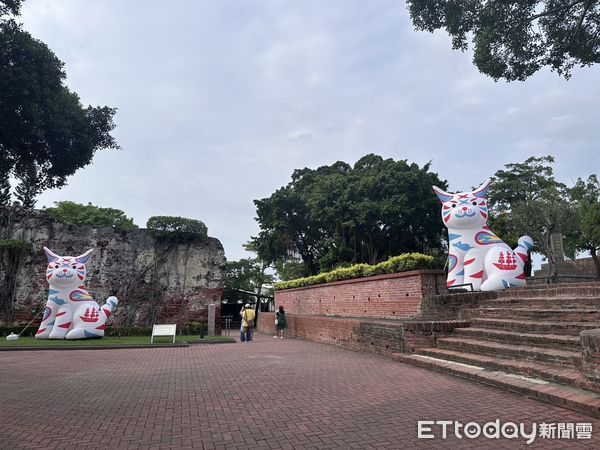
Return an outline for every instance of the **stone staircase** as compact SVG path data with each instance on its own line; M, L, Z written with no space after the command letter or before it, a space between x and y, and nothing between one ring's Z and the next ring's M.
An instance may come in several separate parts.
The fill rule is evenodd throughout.
M576 285L558 288L531 288L498 293L497 298L480 300L475 308L460 309L459 318L470 323L469 327L457 328L447 337L437 338L435 347L418 349L415 355L393 354L395 359L492 385L585 413L594 417L600 417L600 385L590 381L580 370L582 356L580 338L580 331L600 328L600 284L592 284L583 286Z

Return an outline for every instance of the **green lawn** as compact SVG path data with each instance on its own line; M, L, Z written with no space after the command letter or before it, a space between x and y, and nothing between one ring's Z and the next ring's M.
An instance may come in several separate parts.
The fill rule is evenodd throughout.
M32 337L22 337L15 341L7 341L4 337L0 338L0 347L60 347L83 346L109 346L132 345L150 345L150 336L133 336L129 337L106 337L99 339L61 340L39 340ZM200 340L198 336L176 336L176 344L182 344L186 342L191 342ZM154 345L172 344L172 337L154 337ZM210 337L206 336L203 341L214 340L226 340L231 339L226 336L216 336Z

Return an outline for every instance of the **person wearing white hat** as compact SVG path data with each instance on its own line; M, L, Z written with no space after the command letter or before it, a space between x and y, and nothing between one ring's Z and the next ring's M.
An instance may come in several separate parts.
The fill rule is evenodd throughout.
M245 342L252 342L252 330L254 322L255 314L254 310L250 308L250 304L246 303L244 307L240 313L242 318L242 325L244 332Z

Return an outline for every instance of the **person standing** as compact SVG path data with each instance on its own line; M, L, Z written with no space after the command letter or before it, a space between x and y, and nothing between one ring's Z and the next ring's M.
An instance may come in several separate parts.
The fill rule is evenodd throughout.
M286 320L285 313L283 306L279 306L278 310L276 313L276 333L274 337L273 335L273 339L279 337L281 340L283 337L283 331L287 326Z
M241 307L240 313L240 317L242 318L241 322L240 331L240 340L243 344L246 340L245 335L244 322L243 317L245 309L245 305Z
M249 304L245 304L245 308L242 314L242 326L244 327L245 335L246 342L252 342L252 330L254 323L255 313L253 309L251 308Z

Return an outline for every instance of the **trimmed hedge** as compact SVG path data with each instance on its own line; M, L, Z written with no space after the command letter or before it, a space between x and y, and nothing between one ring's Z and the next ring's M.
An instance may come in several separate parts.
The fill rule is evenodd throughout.
M182 242L205 241L208 237L208 231L206 226L202 221L180 217L168 216L153 216L148 219L147 223L147 227L156 238L178 242Z
M24 326L0 326L0 336L5 337L12 333L19 334L23 330ZM22 336L35 336L38 326L31 325L25 332Z
M388 260L375 265L361 264L356 264L349 267L340 268L313 276L275 283L275 290L282 290L315 285L337 281L370 276L384 274L391 274L413 270L434 268L434 258L420 253L409 253L389 258Z
M152 331L152 327L121 327L115 328L108 325L105 330L105 336L150 336ZM12 333L19 334L24 328L24 326L0 326L0 336L6 336ZM34 337L38 329L38 325L32 323L22 336Z

